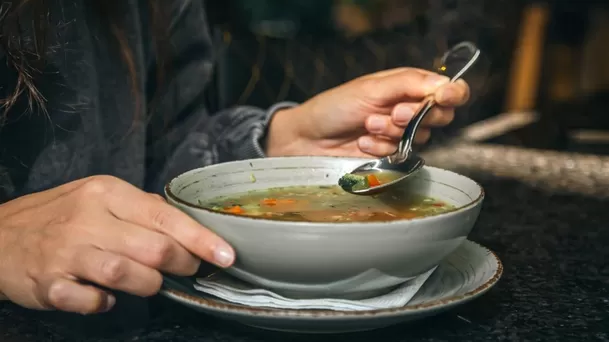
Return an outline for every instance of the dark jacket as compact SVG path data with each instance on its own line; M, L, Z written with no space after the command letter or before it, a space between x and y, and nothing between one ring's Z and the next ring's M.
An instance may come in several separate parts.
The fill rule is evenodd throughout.
M231 108L211 116L206 109L204 93L213 69L213 54L203 1L176 0L161 2L171 7L165 13L171 41L169 74L164 78L168 81L159 86L155 82L156 61L146 1L131 0L122 2L123 22L135 62L142 105L137 113L128 71L109 26L104 24L90 0L56 0L50 14L54 29L47 58L48 62L43 74L38 77L39 88L47 100L48 116L27 112L23 101L11 111L8 121L0 129L0 202L25 194L53 187L83 177L99 174L114 175L146 190L160 193L164 183L174 176L190 169L224 161L264 156L262 147L268 119L275 109L264 110L250 107ZM14 88L15 73L4 63L0 63L0 84L5 94Z

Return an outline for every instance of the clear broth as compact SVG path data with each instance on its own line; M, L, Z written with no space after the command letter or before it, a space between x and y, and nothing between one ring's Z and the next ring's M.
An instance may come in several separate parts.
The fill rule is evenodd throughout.
M257 190L223 197L219 197L206 201L198 201L202 207L216 211L251 217L259 217L273 220L309 222L366 222L402 220L441 214L456 209L453 205L436 199L419 195L407 195L399 193L386 193L376 196L358 196L347 193L338 186L294 186Z

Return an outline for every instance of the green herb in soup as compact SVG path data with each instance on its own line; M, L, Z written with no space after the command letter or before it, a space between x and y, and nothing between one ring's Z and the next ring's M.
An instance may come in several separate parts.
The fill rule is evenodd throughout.
M356 222L387 221L409 219L439 214L453 210L455 207L445 202L424 196L389 192L374 196L359 196L350 194L344 191L338 186L295 186L252 191L225 197L219 197L206 201L199 201L200 206L217 211L252 217L261 217L274 220L316 222Z
M369 188L369 183L367 177L361 175L348 173L339 179L338 184L341 187L346 190L352 191L353 190L358 191L356 190L361 190Z
M355 191L367 189L391 182L402 176L399 173L390 171L370 171L368 172L348 173L344 175L339 179L338 184L340 187L346 191Z

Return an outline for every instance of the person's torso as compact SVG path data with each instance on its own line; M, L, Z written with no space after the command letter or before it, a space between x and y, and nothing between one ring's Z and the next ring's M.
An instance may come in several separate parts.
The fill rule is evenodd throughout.
M46 103L46 113L28 111L28 102L25 96L12 108L5 123L0 129L0 202L20 195L53 187L75 179L97 174L111 174L126 180L135 185L142 186L144 175L146 135L144 121L145 100L144 94L146 67L150 62L150 39L146 39L142 15L134 1L124 2L123 32L130 38L131 53L137 73L138 94L141 98L142 106L137 114L130 75L121 55L119 46L108 25L101 22L90 1L67 1L56 0L50 12L53 39L49 40L46 66L36 78L36 83ZM0 95L5 96L12 92L17 81L15 72L6 63L6 55L2 52L3 63L0 63Z

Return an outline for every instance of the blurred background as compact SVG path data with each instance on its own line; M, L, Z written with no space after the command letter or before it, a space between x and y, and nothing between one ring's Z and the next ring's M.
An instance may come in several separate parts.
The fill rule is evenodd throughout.
M473 88L473 103L459 111L457 119L451 126L434 133L434 144L456 139L547 149L609 154L609 2L577 1L461 0L225 0L221 1L205 1L217 51L217 67L210 97L214 109L238 105L253 105L265 107L282 100L302 101L322 91L364 74L400 66L413 66L431 69L438 58L453 44L463 40L475 42L484 53L484 59L468 79Z

